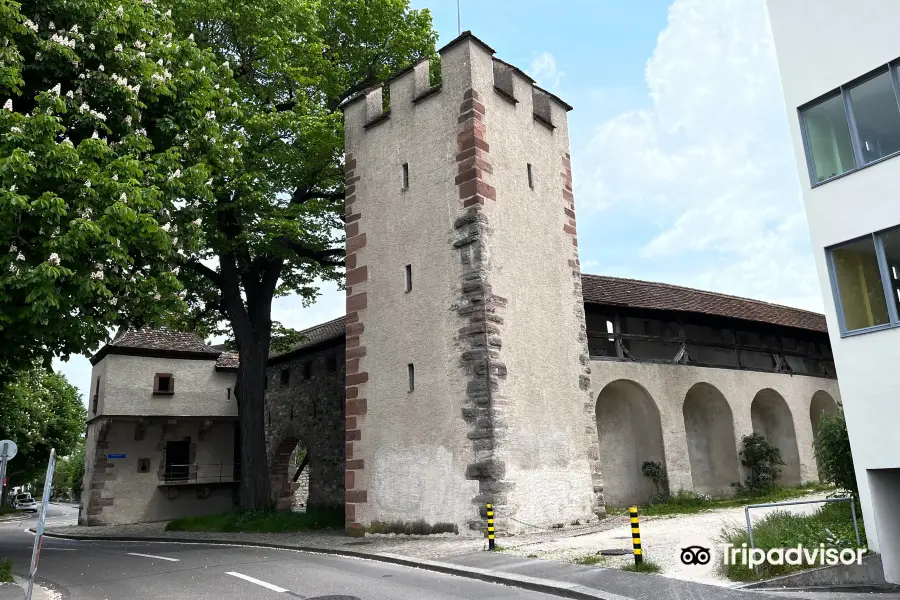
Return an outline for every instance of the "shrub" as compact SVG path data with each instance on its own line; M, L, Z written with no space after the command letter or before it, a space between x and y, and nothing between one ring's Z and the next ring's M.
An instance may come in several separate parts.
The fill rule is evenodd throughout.
M830 416L823 413L820 418L818 431L814 442L815 454L820 466L824 479L857 498L859 494L847 428L844 414L841 409L837 414Z
M14 580L12 574L12 564L10 559L4 559L0 561L0 583L12 583Z
M650 461L644 461L641 468L643 475L650 479L654 484L656 488L656 493L655 497L658 501L668 496L668 485L667 474L664 468L660 462Z
M339 509L311 508L305 512L279 511L263 511L251 510L207 516L179 518L169 522L166 527L166 531L194 531L274 533L344 528L344 511Z
M429 535L447 533L451 533L458 534L458 526L452 523L440 523L430 524L422 520L409 522L384 522L376 521L367 527L366 531L369 533L416 535Z
M752 493L764 493L773 489L777 486L777 481L781 471L781 466L785 465L779 450L758 433L753 434L742 437L741 464L749 469L749 475L745 485Z

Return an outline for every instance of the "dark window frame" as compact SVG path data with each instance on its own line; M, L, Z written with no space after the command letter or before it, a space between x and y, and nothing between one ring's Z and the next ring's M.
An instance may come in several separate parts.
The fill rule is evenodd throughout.
M900 150L867 163L863 161L860 141L849 93L851 89L867 82L885 73L889 74L897 103L900 111L900 57L885 64L882 64L861 76L802 105L797 108L799 122L811 188L815 188L868 167L875 165L900 155ZM835 97L841 98L847 120L854 160L854 167L834 176L818 181L815 169L815 164L808 132L808 127L806 116L807 110Z
M290 381L290 371L289 367L281 369L280 376L280 383L283 387L289 385Z
M900 225L885 229L825 247L826 262L833 299L841 337L849 337L900 327L900 315L897 308L897 303L893 296L892 281L889 271L882 238L887 234L900 232ZM849 330L846 325L843 303L840 293L834 259L834 250L851 243L871 239L874 245L875 253L888 312L889 323Z
M415 391L415 368L413 363L407 363L408 385L408 392L411 393Z
M174 375L171 373L156 373L154 376L153 391L153 395L174 395L175 391L175 386ZM162 390L160 387L160 379L168 379L168 389Z
M99 400L99 393L101 378L101 376L97 376L96 380L94 393L92 399L92 414L96 415L98 410Z
M534 175L533 171L533 167L531 163L527 163L527 174L529 189L534 190L535 188Z
M408 263L405 267L405 292L409 294L412 290L412 265Z
M406 191L409 189L410 185L409 162L403 162L402 165L402 173L401 190Z

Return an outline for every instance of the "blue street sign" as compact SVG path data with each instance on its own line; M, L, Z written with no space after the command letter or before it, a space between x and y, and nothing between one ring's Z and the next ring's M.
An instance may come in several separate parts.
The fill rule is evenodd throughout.
M126 454L124 453L120 453L122 454L108 454L107 457L109 459L122 459L126 458Z

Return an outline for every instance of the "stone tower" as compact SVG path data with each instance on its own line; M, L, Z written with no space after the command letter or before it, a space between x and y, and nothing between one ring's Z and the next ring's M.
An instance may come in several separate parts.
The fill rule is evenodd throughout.
M430 87L428 60L421 61L389 81L390 110L383 110L383 85L376 86L345 102L347 281L346 376L346 512L348 532L361 533L369 524L419 521L455 524L461 531L479 528L485 502L498 506L497 529L518 532L527 523L542 526L589 518L603 506L578 257L567 126L568 104L537 86L524 72L493 57L494 51L468 31L440 50L442 85Z

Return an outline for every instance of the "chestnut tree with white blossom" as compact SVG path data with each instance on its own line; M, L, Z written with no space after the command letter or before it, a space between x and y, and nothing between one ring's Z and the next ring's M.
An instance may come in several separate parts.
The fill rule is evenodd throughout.
M234 145L241 136L222 125L216 114L227 119L235 101L221 83L231 76L230 68L188 39L177 39L170 12L149 0L0 0L0 378L39 359L91 351L106 339L111 329L121 325L154 325L187 309L177 266L199 246L200 203L210 198L209 180L213 171L224 177L238 167L240 156Z

